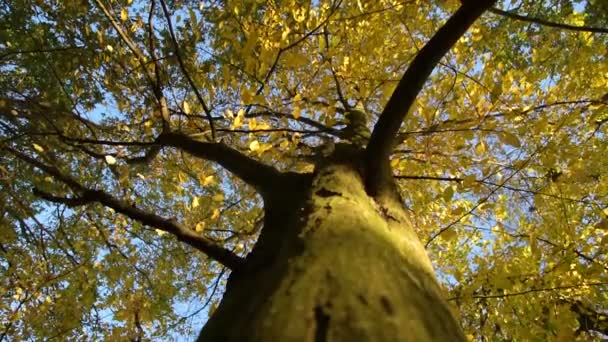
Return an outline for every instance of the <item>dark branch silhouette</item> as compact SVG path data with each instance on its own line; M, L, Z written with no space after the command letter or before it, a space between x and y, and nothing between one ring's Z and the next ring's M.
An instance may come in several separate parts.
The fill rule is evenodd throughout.
M579 32L606 33L608 33L608 28L595 27L581 26L577 26L560 23L552 22L544 19L522 15L512 12L505 11L497 8L492 8L488 10L495 14L506 17L518 20L536 24L544 26Z
M197 233L193 230L183 226L173 219L169 219L143 210L127 202L114 197L103 191L90 189L82 185L75 179L61 172L58 168L43 163L32 157L8 147L2 148L19 159L37 168L69 186L78 195L74 197L65 197L55 196L38 189L34 189L35 194L46 200L71 206L78 206L96 202L113 209L117 212L144 224L172 234L179 240L195 248L225 266L233 270L238 269L244 262L242 258Z

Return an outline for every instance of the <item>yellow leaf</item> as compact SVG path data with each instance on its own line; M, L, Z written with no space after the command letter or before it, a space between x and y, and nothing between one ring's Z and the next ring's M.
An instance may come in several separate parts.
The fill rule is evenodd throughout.
M128 12L126 8L123 8L121 11L121 12L120 16L122 21L126 21L128 18Z
M496 288L505 289L509 289L512 287L513 283L508 274L501 274L503 273L496 275L494 279L493 284Z
M259 104L263 104L267 101L266 100L264 96L265 95L259 94L255 96L254 95L253 102Z
M364 11L364 7L361 1L362 0L357 0L357 5L360 11L362 12Z
M598 229L608 230L608 219L605 218L600 221L600 222L595 225L595 228Z
M249 129L254 130L256 129L257 125L257 120L255 118L251 118L248 123Z
M441 236L444 240L449 241L450 241L456 238L458 234L457 234L453 228L449 228L441 233Z
M214 183L214 176L210 175L203 178L202 185L205 186L209 185Z
M485 153L486 149L485 144L483 142L479 142L475 147L475 152L476 154L481 155Z
M192 207L193 209L198 207L199 205L199 201L198 197L194 197L193 201L192 202Z
M253 94L248 90L250 89L243 89L241 95L241 97L243 104L249 104L253 102L253 98L254 98Z
M293 99L294 102L298 102L302 100L302 98L301 94L296 94Z
M106 155L105 158L106 163L110 165L112 165L116 164L116 160L113 156L109 155Z
M288 36L291 31L288 26L287 28L286 26L286 29L282 32L281 39L283 41L285 41L286 40Z
M224 195L221 193L217 193L219 194L214 195L212 198L213 201L218 202L222 202L224 199Z
M179 183L183 183L186 182L186 176L183 172L179 171L181 172L178 172L177 176Z
M232 127L234 128L238 128L242 126L243 122L244 114L245 116L245 111L242 109L240 109L237 114L233 121Z
M320 51L324 51L326 48L326 41L324 37L320 37L318 41L319 41L319 49Z
M183 103L183 109L185 114L190 114L190 107L187 101L184 100Z
M520 147L521 145L519 139L516 135L506 132L501 133L503 134L499 134L499 139L504 143L511 146L516 147Z
M473 185L476 181L476 179L475 175L469 175L465 177L464 176L463 182L464 183L462 183L464 187L469 187Z
M39 145L34 143L33 146L33 148L37 151L41 153L44 152L44 148L43 147Z
M455 207L451 212L452 215L456 215L457 216L463 214L465 211L466 213L466 208L462 207Z
M301 113L301 109L299 107L295 107L292 113L293 117L297 119L299 118Z
M258 123L256 123L256 125L257 129L262 130L271 128L269 124L265 122Z
M256 139L249 144L249 148L250 150L255 152L256 151L260 148L260 145L258 141Z
M261 144L259 149L258 152L260 154L261 154L271 149L272 149L273 145L268 143L265 143Z
M450 202L454 194L454 189L451 185L444 190L442 197L443 198L445 202Z
M214 209L212 214L211 219L217 219L220 215L220 210L218 209Z
M114 49L113 48L111 45L107 45L106 48L107 51L109 52L113 52Z
M162 236L166 234L167 232L164 231L159 229L155 229L156 233L160 236Z
M205 222L201 221L202 222L197 223L195 227L195 231L198 232L202 232L205 228Z

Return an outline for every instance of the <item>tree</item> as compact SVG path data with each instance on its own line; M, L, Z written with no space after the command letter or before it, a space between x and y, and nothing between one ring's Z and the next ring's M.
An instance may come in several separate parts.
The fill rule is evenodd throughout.
M489 1L242 1L43 1L12 1L1 4L0 87L0 205L1 339L147 339L189 335L190 318L210 314L200 340L419 340L588 340L608 335L608 209L607 144L608 9L603 1L555 0ZM198 303L202 308L184 313L186 303Z

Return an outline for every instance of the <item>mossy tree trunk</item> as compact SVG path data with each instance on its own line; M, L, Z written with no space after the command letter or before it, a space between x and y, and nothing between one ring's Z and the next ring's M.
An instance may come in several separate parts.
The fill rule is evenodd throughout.
M399 201L386 200L379 203L367 194L359 166L350 161L361 159L351 153L334 156L318 167L311 179L284 186L286 191L265 196L266 221L259 243L247 259L245 267L231 275L223 301L202 330L199 341L462 341L463 336L444 299L425 251L411 226Z
M344 132L351 145L337 144L334 153L317 163L314 174L310 176L287 173L270 177L253 170L242 172L244 180L250 179L263 196L265 205L265 224L258 242L243 264L233 268L222 302L201 332L200 341L464 341L461 330L443 298L428 256L408 220L394 182L389 160L395 139L408 112L435 66L481 14L494 4L495 0L463 1L462 5L421 49L408 67L378 119L371 134L367 133L366 114L350 115L350 129ZM228 168L236 169L233 163L226 163ZM267 175L277 174L268 170Z

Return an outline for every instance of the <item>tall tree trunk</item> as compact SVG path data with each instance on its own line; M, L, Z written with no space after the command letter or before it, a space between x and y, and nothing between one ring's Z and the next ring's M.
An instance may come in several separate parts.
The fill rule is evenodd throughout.
M265 196L265 227L253 252L248 256L246 267L231 274L222 302L201 332L199 341L455 341L464 340L461 330L443 299L430 262L400 203L387 201L381 205L366 193L360 165L353 164L352 160L359 160L357 152L336 154L317 168L311 183L286 187L284 192Z

